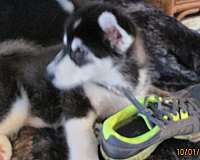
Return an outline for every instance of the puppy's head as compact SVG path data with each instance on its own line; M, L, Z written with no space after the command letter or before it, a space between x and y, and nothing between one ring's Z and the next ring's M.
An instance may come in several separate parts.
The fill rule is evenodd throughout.
M86 83L104 83L112 85L135 86L137 85L139 77L139 69L144 60L144 53L140 53L139 60L137 52L143 52L137 33L136 28L131 22L131 20L119 10L108 5L102 4L93 4L78 10L75 14L73 14L66 24L64 36L64 47L53 61L49 64L47 69L53 84L60 89L71 89L80 85L84 85Z

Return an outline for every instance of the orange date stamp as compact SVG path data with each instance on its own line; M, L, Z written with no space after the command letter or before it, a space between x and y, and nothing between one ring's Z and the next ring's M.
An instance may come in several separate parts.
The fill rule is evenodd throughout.
M175 150L177 151L176 152L177 156L182 157L186 157L191 156L189 157L196 156L200 156L200 148L179 148Z

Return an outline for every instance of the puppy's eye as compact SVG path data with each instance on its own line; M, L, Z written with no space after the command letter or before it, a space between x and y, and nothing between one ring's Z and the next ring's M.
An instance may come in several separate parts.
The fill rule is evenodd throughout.
M84 59L86 55L87 57L88 53L86 50L79 48L74 52L75 59Z
M80 55L85 56L89 53L84 49L78 48L76 52L78 53L76 54L82 54Z
M81 66L87 63L88 61L87 54L88 56L88 51L82 48L77 48L76 51L74 51L71 55L71 57L77 65Z

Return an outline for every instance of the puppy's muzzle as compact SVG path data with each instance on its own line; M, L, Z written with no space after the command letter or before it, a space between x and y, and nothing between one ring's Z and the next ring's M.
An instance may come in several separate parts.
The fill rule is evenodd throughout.
M45 76L48 81L52 81L55 77L56 76L52 73L50 73L46 72L46 76Z

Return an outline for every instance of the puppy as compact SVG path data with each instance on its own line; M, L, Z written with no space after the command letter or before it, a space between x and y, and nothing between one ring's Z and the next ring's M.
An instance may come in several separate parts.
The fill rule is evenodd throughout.
M55 127L62 124L65 129L66 137L68 148L68 160L98 160L97 147L97 141L93 131L93 125L97 118L105 117L115 112L129 104L128 99L119 97L96 85L97 82L113 85L118 85L131 88L135 95L145 95L148 89L150 82L148 74L146 59L143 46L142 38L140 32L134 24L132 24L128 17L124 15L118 10L108 5L95 5L97 4L82 8L74 14L66 24L64 39L64 46L60 45L44 48L22 40L7 41L0 44L0 93L1 97L0 104L0 135L10 135L19 130L22 126L27 125L35 127Z
M91 110L86 111L86 116L81 119L71 120L65 124L65 128L67 139L72 141L69 143L70 157L77 159L78 155L75 153L82 153L80 159L97 159L97 155L95 151L96 143L90 143L93 136L91 128L84 126L82 120L91 122L88 124L94 124L94 118L105 117L117 111L130 103L127 99L119 97L101 87L95 84L102 84L118 86L131 89L135 96L145 96L151 87L151 75L155 76L157 73L156 69L161 69L158 67L168 68L167 61L164 60L172 59L177 63L177 61L186 64L186 58L189 55L196 55L192 57L200 57L198 44L200 37L198 34L188 29L172 18L164 15L161 11L147 11L147 13L142 11L136 11L124 10L120 8L116 8L108 4L94 3L77 10L69 19L65 26L64 41L64 47L52 62L47 67L48 76L53 85L60 90L69 91L75 88L80 87L91 105ZM199 65L187 65L188 68L180 67L183 71L190 69L197 70ZM84 133L81 140L75 138L76 133ZM82 151L93 154L89 154L85 157ZM92 110L94 117L89 117ZM175 61L173 58L174 56L178 58ZM155 92L160 91L154 88ZM169 93L162 92L164 95ZM191 52L187 52L190 48ZM184 53L183 57L180 53ZM198 60L192 59L194 62ZM169 27L171 24L173 28ZM163 59L162 56L167 58ZM190 41L193 43L188 43Z

